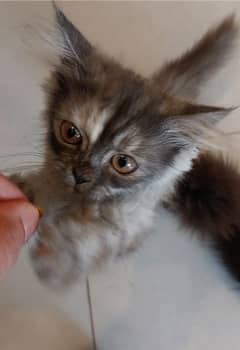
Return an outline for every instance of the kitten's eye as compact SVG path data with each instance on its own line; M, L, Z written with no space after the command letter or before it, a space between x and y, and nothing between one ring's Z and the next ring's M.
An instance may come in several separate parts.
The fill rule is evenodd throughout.
M117 154L112 157L111 162L113 167L118 173L123 174L129 174L135 171L138 167L137 163L136 162L131 156L123 154Z
M60 126L60 133L62 140L66 143L74 145L80 144L82 141L82 137L79 131L74 124L68 121L63 121Z

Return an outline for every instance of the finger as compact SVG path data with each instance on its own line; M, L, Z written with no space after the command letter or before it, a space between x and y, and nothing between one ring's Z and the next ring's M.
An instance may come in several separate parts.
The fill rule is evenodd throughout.
M16 199L0 202L0 232L1 232L0 236L3 237L7 232L7 227L4 227L2 223L8 222L14 225L16 233L19 237L18 230L24 237L25 242L32 234L35 230L39 219L39 213L38 209L26 200L24 199Z
M25 198L25 196L17 186L7 179L4 175L0 174L0 200L10 199L21 198Z
M35 231L39 218L38 210L33 206L25 200L13 200L0 203L0 278L2 278L6 272L15 262L19 253L21 247L31 235Z

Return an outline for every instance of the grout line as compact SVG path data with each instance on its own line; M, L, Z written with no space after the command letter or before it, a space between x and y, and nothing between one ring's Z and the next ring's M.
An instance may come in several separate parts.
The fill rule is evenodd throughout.
M86 281L86 286L87 298L89 310L90 318L90 325L91 329L92 341L93 350L97 350L96 337L94 323L93 310L91 298L91 294L90 287L89 279L87 276Z

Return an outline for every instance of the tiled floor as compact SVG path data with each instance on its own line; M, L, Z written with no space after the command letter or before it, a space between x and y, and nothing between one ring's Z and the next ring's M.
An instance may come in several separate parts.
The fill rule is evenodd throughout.
M164 211L156 224L156 228L141 250L128 259L110 266L90 278L91 296L97 345L100 350L141 350L150 349L173 350L239 350L240 338L239 328L240 320L240 298L232 283L207 249L189 235L179 229L178 224ZM152 72L164 59L172 57L188 47L212 24L236 9L240 16L240 2L187 2L183 3L151 2L62 2L61 5L69 16L94 43L102 47L109 53L145 74ZM13 154L32 151L34 144L34 150L41 151L38 140L41 135L38 126L39 115L43 105L43 100L40 85L47 71L42 61L25 49L20 39L22 35L21 25L38 22L42 17L51 18L51 5L46 2L17 2L0 2L0 101L1 121L0 136L1 154ZM18 264L5 281L0 285L0 312L6 304L36 307L52 302L65 311L91 337L89 313L85 285L77 286L66 294L57 295L43 288L36 280L28 263L26 251L24 252ZM238 105L240 100L240 51L236 57L220 75L209 84L207 89L203 91L201 101L229 105ZM1 157L1 168L28 161L28 156ZM221 125L228 130L240 130L239 116L235 114ZM240 143L238 137L232 140L238 149Z

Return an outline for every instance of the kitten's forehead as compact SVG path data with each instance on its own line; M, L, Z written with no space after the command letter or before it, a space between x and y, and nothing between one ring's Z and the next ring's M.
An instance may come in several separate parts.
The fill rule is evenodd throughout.
M118 125L117 115L116 114L114 108L109 106L102 109L97 102L91 102L91 103L83 105L77 108L74 108L70 119L77 127L83 130L86 134L89 140L89 142L92 146L97 143L110 145L117 149L121 148L127 152L131 152L135 150L139 145L141 143L141 139L139 135L139 131L135 125L130 125L127 127L117 127ZM116 128L112 129L113 124ZM111 122L112 126L108 123Z
M70 96L59 105L56 117L60 119L66 119L72 122L87 135L89 142L91 146L98 144L101 149L103 145L111 145L116 149L121 148L122 150L131 151L139 144L140 140L139 135L140 131L138 123L139 121L144 115L143 109L143 99L138 95L138 99L134 98L134 93L131 91L125 91L112 96L107 103L103 103L103 100L97 95L89 97L85 99L74 96L74 99ZM136 119L136 114L138 114L138 122Z
M92 101L92 102L81 106L73 108L71 117L71 121L79 128L83 130L87 135L90 143L92 144L96 143L109 119L111 118L112 112L110 107L101 108L97 102Z

